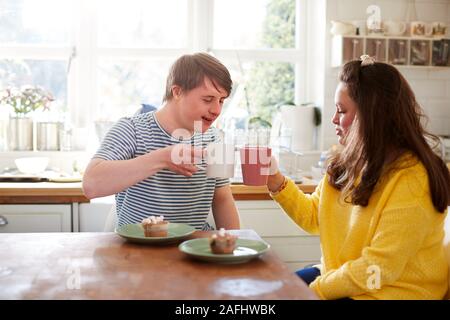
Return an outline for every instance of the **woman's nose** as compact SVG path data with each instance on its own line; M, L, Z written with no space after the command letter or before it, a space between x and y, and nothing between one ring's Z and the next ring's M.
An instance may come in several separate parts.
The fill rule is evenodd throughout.
M339 120L337 111L336 111L333 116L331 120L332 120L332 123L337 125L339 124Z

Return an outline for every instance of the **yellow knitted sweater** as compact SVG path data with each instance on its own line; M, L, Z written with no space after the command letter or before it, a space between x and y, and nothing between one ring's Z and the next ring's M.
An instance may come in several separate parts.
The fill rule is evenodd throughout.
M337 299L347 297L355 299L442 299L447 291L448 283L448 269L443 246L445 214L438 213L434 207L431 200L426 169L421 163L411 156L403 156L397 163L396 168L379 182L371 197L367 208L342 202L340 198L340 191L332 187L325 176L312 195L304 195L291 180L280 193L272 196L289 216L302 228L310 233L320 235L322 252L321 275L309 286L323 299Z

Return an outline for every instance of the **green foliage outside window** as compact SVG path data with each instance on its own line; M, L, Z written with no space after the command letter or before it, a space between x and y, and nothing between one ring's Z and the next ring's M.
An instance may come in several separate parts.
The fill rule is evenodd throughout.
M256 62L248 76L247 88L250 107L252 116L257 116L271 123L273 113L276 109L276 105L284 101L294 101L295 74L294 69L294 65L290 63L270 62ZM268 3L267 14L264 23L262 39L264 46L271 48L292 48L295 44L295 0L273 0Z

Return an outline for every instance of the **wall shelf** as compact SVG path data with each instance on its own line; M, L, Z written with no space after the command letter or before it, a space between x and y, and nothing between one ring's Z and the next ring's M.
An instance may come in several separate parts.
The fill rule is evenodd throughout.
M375 36L333 36L332 43L332 56L331 67L338 67L349 61L357 59L362 55L365 54L375 57L376 61L389 63L400 67L423 68L445 68L450 67L450 39L444 38L410 37L399 36L397 37Z

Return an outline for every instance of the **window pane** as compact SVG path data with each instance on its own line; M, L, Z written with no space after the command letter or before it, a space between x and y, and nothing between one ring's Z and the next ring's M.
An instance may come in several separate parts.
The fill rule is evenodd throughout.
M98 25L99 31L99 45L103 47L128 47L177 48L186 47L187 43L187 5L188 1L182 0L171 0L159 1L137 0L117 1L99 0L99 21Z
M295 0L215 0L214 5L214 48L295 48Z
M98 98L99 108L96 115L94 116L95 120L116 120L121 117L132 115L137 111L142 103L151 104L158 107L161 104L165 88L166 79L172 60L144 61L120 61L104 60L99 65L99 87Z
M66 76L67 63L63 61L29 60L0 60L0 90L10 86L17 86L19 87L25 85L40 86L46 90L50 91L55 98L55 100L50 111L54 110L63 111L67 110L67 74Z
M67 44L69 41L69 33L71 25L71 6L72 0L0 0L0 43L5 44L47 44L56 45Z
M290 101L294 102L295 90L295 65L291 63L275 62L253 62L243 63L242 70L236 62L230 63L225 62L233 77L233 91L230 97L225 103L221 121L223 126L227 128L233 127L240 128L245 128L246 121L251 117L259 117L266 121L271 122L277 104Z

